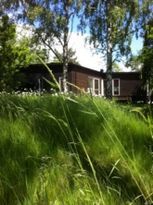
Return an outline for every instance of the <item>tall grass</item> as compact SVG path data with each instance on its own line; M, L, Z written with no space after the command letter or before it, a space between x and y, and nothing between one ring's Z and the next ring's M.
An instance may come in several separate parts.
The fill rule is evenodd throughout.
M61 95L55 96L17 96L4 94L6 95L1 95L0 102L0 166L0 204L9 205L22 205L73 204L102 204L106 205L131 204L152 204L153 196L153 167L152 152L153 140L151 135L152 123L151 116L149 123L137 113L133 112L129 112L129 108L120 107L116 104L99 98L91 98L88 96L65 96Z

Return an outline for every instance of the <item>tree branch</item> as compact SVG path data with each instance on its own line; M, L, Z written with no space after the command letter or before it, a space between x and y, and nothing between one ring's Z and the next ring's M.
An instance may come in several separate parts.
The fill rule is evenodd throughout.
M42 36L38 34L40 39L41 39L41 40L52 52L61 63L63 63L62 59L60 58L56 51L56 49L53 49L50 45L50 43L49 45L45 39L44 40Z

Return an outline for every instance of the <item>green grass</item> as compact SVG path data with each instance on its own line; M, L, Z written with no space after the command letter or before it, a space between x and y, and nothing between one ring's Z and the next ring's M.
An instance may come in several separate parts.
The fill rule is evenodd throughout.
M133 108L118 105L99 98L91 98L87 96L74 97L70 96L28 96L24 97L4 94L0 96L0 200L0 204L9 205L32 205L67 204L72 205L79 204L93 204L116 205L120 204L137 205L147 203L151 205L153 202L153 159L152 118L136 109L131 112Z

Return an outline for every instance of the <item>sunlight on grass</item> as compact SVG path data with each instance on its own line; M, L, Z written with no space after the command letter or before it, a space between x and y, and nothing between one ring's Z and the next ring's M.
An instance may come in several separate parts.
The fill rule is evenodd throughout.
M0 204L9 205L22 205L73 204L99 204L110 205L126 204L131 205L148 204L152 205L153 195L153 183L152 179L153 175L152 144L152 116L144 118L136 112L129 112L130 107L120 106L113 102L109 102L99 98L92 98L82 95L80 97L76 96L63 95L51 96L47 95L43 96L21 96L2 94L0 100L0 152L1 156L0 161Z

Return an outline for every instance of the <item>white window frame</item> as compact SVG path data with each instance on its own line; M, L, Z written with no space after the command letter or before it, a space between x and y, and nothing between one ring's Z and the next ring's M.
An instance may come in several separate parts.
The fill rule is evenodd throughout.
M100 95L100 79L98 78L93 78L93 89L94 95ZM95 80L99 81L98 82L98 89L95 89ZM98 94L96 94L97 91ZM96 92L95 93L95 91L96 91Z
M101 79L101 96L104 96L104 81L105 80Z
M94 95L99 95L104 96L104 83L103 79L93 77L89 76L88 79L92 80L92 87L90 88L88 87L87 91L92 93ZM95 89L95 83L96 79L98 82L98 89ZM97 93L95 92L98 91Z
M89 86L87 87L87 92L93 94L93 78L92 77L88 77L88 81L90 80L92 80L92 87L89 87ZM89 83L89 82L88 82ZM88 85L89 85L89 84Z
M115 96L120 96L120 79L118 78L114 78L116 79L112 79L112 95ZM114 91L114 80L118 80L119 94L115 94Z

